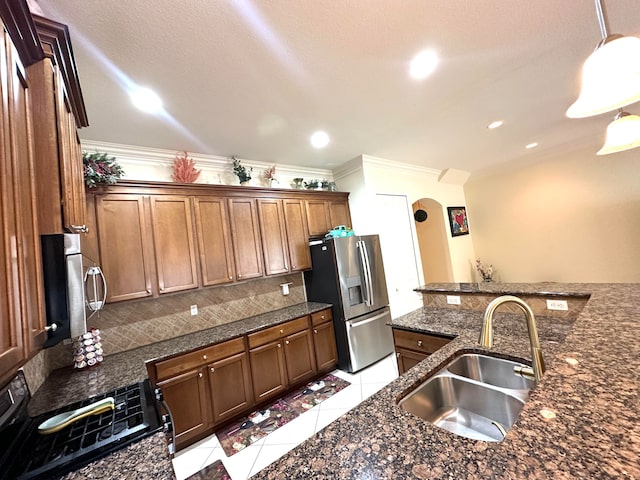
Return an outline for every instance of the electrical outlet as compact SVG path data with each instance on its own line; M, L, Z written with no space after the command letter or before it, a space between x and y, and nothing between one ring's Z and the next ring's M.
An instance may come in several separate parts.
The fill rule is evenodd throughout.
M460 296L451 295L447 295L446 297L447 299L447 303L449 304L456 305L460 305L461 303Z
M191 305L190 308L191 315L193 316L198 314L198 309L197 305Z
M549 310L556 310L567 311L568 309L568 304L566 300L546 300L547 308Z

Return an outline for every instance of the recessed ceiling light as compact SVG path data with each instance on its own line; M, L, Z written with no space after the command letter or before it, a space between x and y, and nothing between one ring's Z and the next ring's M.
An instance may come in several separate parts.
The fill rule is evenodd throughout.
M538 145L538 143L537 142L533 142L528 144L524 147L527 149L532 149L537 147Z
M162 101L158 95L152 90L146 87L139 87L130 94L131 99L135 106L146 113L159 113L162 109Z
M501 120L497 120L492 122L486 127L489 129L495 129L503 125L504 122Z
M420 80L423 79L430 75L435 69L439 61L437 54L431 50L424 50L416 55L411 62L409 71L412 78Z
M317 131L311 136L310 140L313 147L320 149L326 147L328 144L330 139L327 133L323 131Z

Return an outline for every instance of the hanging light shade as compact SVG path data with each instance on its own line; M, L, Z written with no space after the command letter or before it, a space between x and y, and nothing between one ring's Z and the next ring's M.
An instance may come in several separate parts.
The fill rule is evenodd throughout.
M633 36L611 35L607 33L606 17L600 0L595 0L596 11L602 35L602 40L596 49L586 60L582 70L581 91L579 97L567 111L566 115L571 118L580 118L592 116L615 110L640 100L640 38Z
M626 112L620 111L612 122L607 127L605 143L601 149L597 153L597 155L605 155L619 152L635 148L640 146L640 116L630 114Z

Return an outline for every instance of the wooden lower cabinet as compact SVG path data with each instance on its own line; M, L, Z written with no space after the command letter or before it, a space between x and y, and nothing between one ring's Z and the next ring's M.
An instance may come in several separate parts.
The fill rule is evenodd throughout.
M218 424L229 419L246 410L253 404L253 397L248 357L245 351L208 365L208 377L213 419L213 424Z
M284 391L287 387L287 377L285 367L284 351L282 348L282 340L277 340L250 350L250 359L252 371L253 389L254 397L257 403L274 396Z
M285 358L287 370L288 384L293 385L299 383L311 377L317 371L316 367L312 335L310 329L306 329L302 331L291 335L285 338L284 342Z
M173 416L177 450L181 449L210 434L223 425L246 414L269 400L285 394L290 387L295 387L315 378L319 370L324 372L334 367L337 362L336 348L330 309L309 316L305 316L240 337L211 345L160 361L147 363L148 374L153 384L160 387Z
M399 373L401 375L427 357L451 341L452 337L445 337L395 328L393 328L393 334Z
M176 448L189 444L189 440L198 438L207 432L210 424L209 405L207 394L206 378L204 374L204 368L198 368L186 372L156 384L162 389L164 398L172 413L173 425L176 438Z

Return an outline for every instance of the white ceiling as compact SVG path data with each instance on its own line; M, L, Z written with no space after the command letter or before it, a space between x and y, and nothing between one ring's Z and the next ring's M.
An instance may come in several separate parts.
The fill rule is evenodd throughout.
M495 164L587 148L595 153L603 141L604 131L614 114L579 120L566 119L565 111L577 96L579 71L583 62L601 38L593 0L143 0L114 1L92 0L37 0L46 16L68 23L90 123L80 134L82 139L202 153L308 167L333 168L363 153L391 160L441 169L448 168L475 171ZM640 35L640 5L638 0L608 0L609 33ZM131 82L154 88L163 99L168 116L160 119L133 109L124 87ZM434 75L419 83L406 75L410 58L424 48L435 48L442 60ZM314 150L308 138L317 128L328 131L332 141L325 150ZM500 118L505 126L491 132L485 125ZM524 145L536 141L540 147L525 151ZM640 103L626 109L640 115Z

